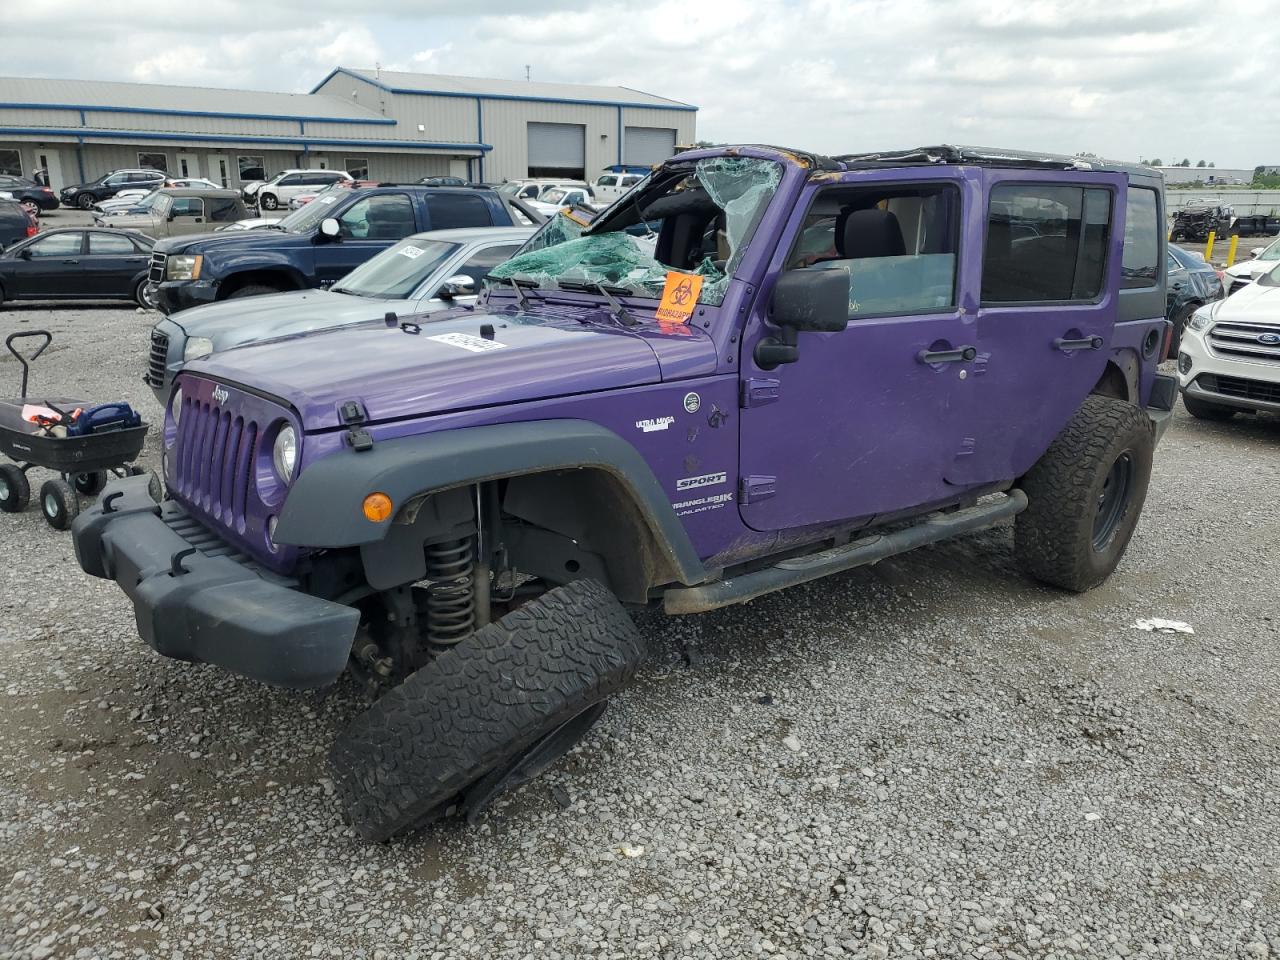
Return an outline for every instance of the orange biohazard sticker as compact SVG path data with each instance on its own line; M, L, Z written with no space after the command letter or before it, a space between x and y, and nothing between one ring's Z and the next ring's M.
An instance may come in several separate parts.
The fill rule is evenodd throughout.
M662 326L673 325L688 325L698 300L704 279L702 275L677 272L667 272L662 298L656 313L656 318Z

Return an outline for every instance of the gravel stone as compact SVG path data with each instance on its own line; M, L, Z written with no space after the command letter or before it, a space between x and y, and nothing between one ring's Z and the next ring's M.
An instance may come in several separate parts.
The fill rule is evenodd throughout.
M365 845L342 822L322 760L336 732L363 704L353 682L309 693L273 689L202 666L161 659L138 641L131 606L119 588L79 573L67 534L50 530L34 509L0 519L0 960L48 958L234 960L261 957L417 958L953 958L1272 957L1280 947L1280 756L1280 620L1272 585L1280 580L1280 518L1266 506L1280 498L1280 419L1241 417L1223 425L1193 421L1180 410L1157 455L1147 507L1125 561L1111 581L1081 598L1038 586L1015 570L1008 526L694 619L636 618L654 650L636 685L619 696L585 742L533 784L501 800L472 828L454 819L388 845ZM21 304L0 309L0 334L47 326L57 339L32 370L32 392L130 400L157 424L162 411L140 380L153 315L114 305L67 308ZM1133 622L1154 616L1194 624L1195 634L1133 631ZM17 363L0 358L0 394L16 385ZM142 465L159 467L159 429L152 429Z

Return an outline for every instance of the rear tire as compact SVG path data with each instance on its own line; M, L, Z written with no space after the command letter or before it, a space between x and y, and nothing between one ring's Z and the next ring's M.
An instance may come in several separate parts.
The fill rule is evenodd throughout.
M1189 397L1185 393L1181 396L1183 404L1188 413L1198 419L1216 422L1222 422L1232 419L1239 410L1236 408Z
M11 464L2 464L0 468L0 511L8 513L17 513L25 510L30 501L30 485L25 473L18 466Z
M107 482L107 475L105 471L97 471L88 473L81 473L73 476L72 485L77 493L87 496L95 496L104 488Z
M329 752L329 768L349 821L366 840L382 841L441 817L469 787L491 774L497 775L562 726L580 737L611 695L628 684L644 653L640 634L615 598L598 582L583 580L553 590L477 631L418 670L350 723Z
M232 299L272 294L284 292L278 288L263 284L246 284L228 295L227 299Z
M40 488L40 500L42 512L49 525L56 530L67 530L80 511L76 492L65 480L47 480Z
M1100 584L1113 572L1127 548L1144 504L1151 471L1155 437L1145 411L1124 401L1091 395L1021 482L1030 504L1015 522L1015 554L1021 566L1034 578L1069 591L1082 592Z

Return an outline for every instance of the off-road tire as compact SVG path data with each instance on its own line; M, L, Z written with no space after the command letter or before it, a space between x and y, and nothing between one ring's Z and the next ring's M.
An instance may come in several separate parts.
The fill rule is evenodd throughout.
M1040 581L1069 591L1082 592L1100 584L1113 572L1125 552L1141 512L1150 479L1154 441L1151 423L1143 410L1124 401L1091 395L1020 483L1030 504L1015 520L1015 555L1022 569ZM1095 520L1100 514L1109 473L1126 458L1128 475L1120 507L1101 545L1095 545Z
M75 490L64 479L47 480L40 488L40 506L46 521L54 530L67 530L81 510Z
M228 295L227 299L232 299L273 294L283 292L280 288L263 284L246 284Z
M632 621L611 593L596 581L581 580L552 590L483 628L427 664L353 720L331 748L328 765L348 820L365 840L382 841L441 817L470 784L507 764L560 725L628 685L643 654L643 643Z
M18 466L11 464L2 464L0 468L0 511L8 513L16 513L24 511L30 502L30 485L25 473Z
M1182 399L1185 410L1195 418L1208 421L1221 422L1232 419L1239 410L1233 407L1214 403L1190 397L1183 393Z

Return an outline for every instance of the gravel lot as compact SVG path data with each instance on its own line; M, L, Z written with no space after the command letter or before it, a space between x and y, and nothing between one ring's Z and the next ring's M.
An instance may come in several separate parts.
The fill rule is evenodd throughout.
M35 510L0 518L0 957L338 958L579 957L1265 957L1280 950L1280 724L1276 605L1280 419L1202 425L1181 413L1160 449L1145 515L1126 560L1110 583L1081 598L1039 588L1015 572L1007 527L694 620L641 619L655 651L640 683L617 701L585 745L543 778L497 805L474 829L452 821L406 841L369 847L342 824L322 760L336 729L360 707L353 685L307 694L276 691L203 667L159 659L137 640L130 606L117 587L80 574L67 534L50 531ZM160 409L139 380L151 316L117 306L68 310L16 305L0 313L0 333L46 325L58 338L33 371L35 389L132 400L153 417ZM1188 621L1196 634L1156 635L1131 626L1150 615ZM0 392L14 392L17 364L0 361ZM701 663L687 667L682 645L697 644Z

